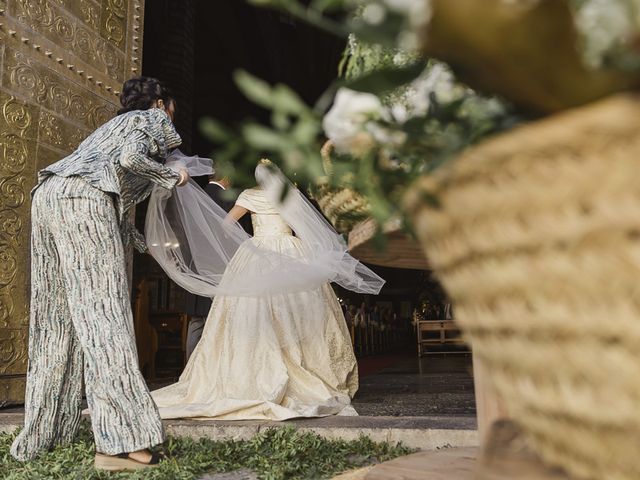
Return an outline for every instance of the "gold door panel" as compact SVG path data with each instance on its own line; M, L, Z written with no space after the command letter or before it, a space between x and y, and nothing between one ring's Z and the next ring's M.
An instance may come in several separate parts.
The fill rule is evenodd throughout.
M116 113L121 85L126 78L140 74L141 62L144 0L0 0L0 406L23 401L28 339L30 191L35 183L37 171L71 152L85 136Z

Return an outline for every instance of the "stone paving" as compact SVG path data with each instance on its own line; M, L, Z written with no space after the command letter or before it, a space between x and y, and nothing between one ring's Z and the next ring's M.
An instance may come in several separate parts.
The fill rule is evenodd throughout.
M354 407L361 416L409 416L413 417L454 415L476 417L471 355L467 354L436 354L424 356L420 359L412 352L391 356L381 370L361 377L359 390L353 402ZM359 361L363 364L368 360L364 358Z
M467 354L436 354L424 356L419 360L412 350L382 357L365 357L359 361L361 370L367 373L360 376L360 387L353 401L353 405L361 416L424 417L443 416L476 417L471 355ZM20 413L24 410L19 407L0 409L0 414ZM170 381L151 385L151 390L167 385ZM370 366L367 362L377 362L379 366Z
M408 417L453 415L460 416L476 416L471 354L451 352L430 354L418 359L414 345L407 345L404 349L391 354L363 357L358 360L360 376L359 389L353 401L354 408L361 416L399 416ZM171 384L175 379L158 380L150 386L151 391Z

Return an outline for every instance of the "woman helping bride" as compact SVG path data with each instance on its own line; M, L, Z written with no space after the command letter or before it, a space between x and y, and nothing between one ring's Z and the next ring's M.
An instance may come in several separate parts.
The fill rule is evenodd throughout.
M357 364L342 311L329 282L335 282L357 292L378 293L384 281L349 255L343 240L303 196L271 163L261 163L256 170L258 187L243 191L228 215L194 185L176 193L157 189L151 197L146 229L150 251L173 280L192 292L214 298L202 336L177 383L152 392L162 418L202 417L229 420L253 419L282 420L297 417L314 417L330 415L357 415L350 402L358 387ZM179 155L172 162L188 167L192 176L210 168L204 162ZM254 236L248 237L236 222L247 213L251 214Z

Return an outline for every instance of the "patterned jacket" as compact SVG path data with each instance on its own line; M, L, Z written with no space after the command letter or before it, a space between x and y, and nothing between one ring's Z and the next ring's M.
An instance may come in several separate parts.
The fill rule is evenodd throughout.
M156 184L168 189L174 188L180 178L180 174L162 165L169 151L181 144L181 139L166 113L160 108L152 108L148 110L138 110L119 115L102 125L84 140L72 154L38 172L38 184L33 191L49 176L79 176L96 188L113 195L125 247L132 242L135 248L142 252L146 250L145 238L129 222L127 214L131 207L145 199Z

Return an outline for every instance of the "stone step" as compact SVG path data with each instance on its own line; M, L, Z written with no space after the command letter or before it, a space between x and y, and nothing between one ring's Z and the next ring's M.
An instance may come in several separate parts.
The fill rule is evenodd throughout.
M215 440L225 440L229 439L242 440L249 439L265 429L276 427L291 427L304 431L313 432L325 438L331 439L356 440L359 436L364 435L377 442L388 442L394 444L401 442L408 447L423 450L433 450L446 447L471 447L479 445L475 417L465 416L395 417L370 417L363 416L345 417L333 416L324 418L296 419L283 422L261 421L231 421L186 419L182 420L164 420L165 426L168 433L177 437L204 438ZM23 424L23 413L0 413L0 432L11 432Z

